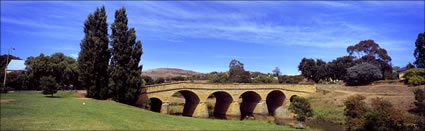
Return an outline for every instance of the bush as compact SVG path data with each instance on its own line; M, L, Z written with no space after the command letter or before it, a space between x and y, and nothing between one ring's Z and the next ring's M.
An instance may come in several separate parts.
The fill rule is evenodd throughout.
M306 119L306 118L314 116L313 115L313 111L310 104L308 100L302 97L296 96L294 96L290 104L289 109L290 110L297 115L294 117L299 121L305 121Z
M355 95L347 98L347 99L344 103L345 107L344 111L344 115L346 118L346 129L349 130L360 130L363 128L364 120L363 118L366 112L367 112L367 108L365 102L364 103L365 97L361 95Z
M265 75L261 75L257 76L257 77L253 79L253 83L278 83L278 81L272 77L269 77Z
M366 85L376 80L378 80L382 78L382 74L379 68L374 65L368 63L364 63L362 64L358 64L354 66L347 69L347 72L346 81L348 85Z
M301 75L296 75L292 76L286 75L282 75L284 76L280 76L278 77L279 83L295 84L297 84L304 80L304 77Z
M422 89L418 88L413 91L415 96L414 106L415 104L416 108L414 109L416 113L420 116L421 116L425 117L425 91Z
M176 77L172 77L171 80L174 81L185 81L185 77L181 76L174 76Z
M424 77L415 75L416 76L409 77L409 79L407 81L409 85L415 85L413 86L421 85L425 84L425 78Z
M223 72L221 72L216 74L215 74L211 76L210 77L210 82L213 83L227 83L229 80L229 78L227 74Z
M376 98L371 100L371 102L372 110L368 111L367 115L365 117L365 124L364 129L381 130L406 130L407 127L405 123L407 119L404 115L401 110L395 109L391 103L388 101L382 99L384 98Z
M421 85L425 84L425 70L421 69L413 68L415 69L410 69L406 71L403 77L405 78L405 83L411 85Z
M159 78L155 79L154 83L156 84L160 84L165 82L165 79L162 77L157 77Z
M57 78L50 76L44 76L40 78L40 85L42 89L42 93L46 95L49 94L52 96L53 96L53 94L57 93L58 88L59 90L59 85L57 84L55 79Z
M150 85L154 84L154 79L153 81L152 77L148 76L141 76L141 79L145 81L145 85Z

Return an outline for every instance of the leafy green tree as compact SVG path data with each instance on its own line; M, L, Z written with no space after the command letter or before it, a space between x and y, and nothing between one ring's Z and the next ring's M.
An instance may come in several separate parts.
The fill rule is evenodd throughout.
M305 77L309 80L312 80L316 82L317 83L321 80L326 80L329 78L327 64L323 60L319 59L316 60L312 59L303 58L298 67L298 68L301 72L301 75Z
M350 56L354 56L356 58L357 64L365 63L369 63L374 65L378 67L379 68L384 79L391 79L392 75L392 71L391 58L387 53L387 52L384 48L380 48L379 45L372 40L363 40L358 43L358 44L347 47L347 52L348 52Z
M367 111L367 107L365 101L364 103L365 97L361 95L356 95L348 97L346 101L344 101L345 108L344 110L344 114L346 123L345 123L347 131L356 130L362 130L364 126L364 117Z
M231 82L242 83L250 83L251 81L251 77L249 72L244 70L244 64L237 60L234 59L230 62L229 67L229 79Z
M128 20L125 8L120 8L115 13L115 22L111 25L112 33L111 38L112 54L111 63L109 67L109 72L111 77L111 81L110 86L112 90L112 95L114 100L118 102L129 104L133 104L137 101L140 91L142 80L140 77L142 68L139 64L141 57L142 53L142 44L140 40L136 41L136 33L134 28L128 29Z
M295 116L298 121L304 121L308 118L313 116L313 109L312 109L310 104L308 100L302 97L296 96L294 96L290 104L289 109L290 110L297 115Z
M339 57L336 59L332 61L327 64L328 66L328 71L329 77L333 79L334 80L344 80L346 75L347 69L355 65L354 57L352 56L342 56L344 57Z
M40 54L40 56L34 57L28 57L25 63L27 66L27 73L28 83L29 89L34 89L38 90L42 88L38 86L42 76L51 76L55 78L57 84L58 84L59 88L65 89L65 87L69 87L70 85L78 83L74 77L78 75L76 71L71 77L67 70L69 70L74 66L76 66L76 61L72 57L66 56L62 53L56 53L50 56L45 56L44 54Z
M109 97L109 91L108 86L109 82L108 71L108 65L111 54L108 48L109 39L108 38L108 28L106 12L104 7L100 8L97 8L93 14L89 14L88 18L84 21L84 31L85 35L80 45L81 49L78 59L78 65L80 86L87 88L87 96L92 98L99 99L105 99Z
M346 81L348 85L366 85L374 81L382 78L382 75L378 67L368 63L364 63L362 64L358 64L354 66L347 69L347 72Z
M417 60L413 63L417 66L415 67L421 68L425 68L425 32L423 33L419 33L417 39L415 43L416 49L415 47L414 55L416 59Z
M40 85L42 89L42 93L46 95L49 94L52 96L53 96L53 94L57 93L58 88L59 90L59 86L56 82L56 79L52 76L44 76L40 78Z

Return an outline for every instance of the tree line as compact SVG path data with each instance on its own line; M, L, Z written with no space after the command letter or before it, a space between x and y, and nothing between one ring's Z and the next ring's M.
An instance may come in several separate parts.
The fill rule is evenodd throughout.
M7 85L21 89L43 90L43 94L54 94L59 89L87 89L87 96L96 99L106 99L111 98L118 102L129 104L134 104L137 100L140 92L140 88L144 83L140 75L142 67L139 63L143 53L142 48L142 44L140 40L136 40L136 32L134 28L129 28L127 15L124 7L115 11L115 19L111 26L111 35L108 34L108 27L105 6L97 9L94 13L89 14L84 23L84 31L85 35L80 44L81 51L77 60L71 57L66 56L62 53L56 53L49 56L42 55L35 57L28 57L25 63L27 70L26 72L13 72L9 74ZM3 71L7 62L1 61ZM112 48L107 47L110 45Z
M364 40L354 45L348 46L346 50L349 55L336 58L336 59L329 62L326 62L320 59L303 58L297 68L301 71L301 75L305 77L309 80L319 83L321 81L337 81L341 80L345 81L349 85L361 85L368 84L373 81L378 80L386 79L387 80L394 79L398 79L398 75L393 69L391 61L392 60L385 49L380 47L375 41L371 40ZM421 55L422 50L422 54L425 54L423 49L424 43L423 37L424 37L422 33L420 33L417 40L416 45L421 45L417 43L422 43L422 47L416 48L420 51L415 51L415 56ZM419 65L421 65L421 61L424 62L421 57L417 57L417 64L420 69L424 67ZM409 63L408 66L414 66Z

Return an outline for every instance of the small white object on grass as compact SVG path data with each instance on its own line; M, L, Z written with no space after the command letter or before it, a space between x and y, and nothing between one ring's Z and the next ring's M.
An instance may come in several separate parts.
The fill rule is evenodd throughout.
M85 105L85 102L83 102L83 105Z

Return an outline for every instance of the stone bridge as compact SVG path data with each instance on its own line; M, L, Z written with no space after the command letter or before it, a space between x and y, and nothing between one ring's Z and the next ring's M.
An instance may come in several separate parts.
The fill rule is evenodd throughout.
M169 113L170 98L178 92L183 95L185 102L182 116L204 117L208 117L207 99L212 96L215 97L216 101L213 113L228 116L239 116L242 114L268 114L278 116L287 115L287 107L289 107L291 97L296 96L301 96L305 97L316 91L315 85L265 84L217 84L195 83L179 83L177 84L166 84L149 86L143 89L138 101L135 104L141 107L146 107L149 105L151 110L165 114Z

